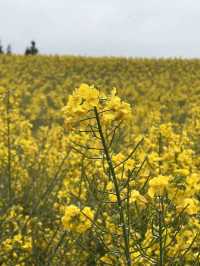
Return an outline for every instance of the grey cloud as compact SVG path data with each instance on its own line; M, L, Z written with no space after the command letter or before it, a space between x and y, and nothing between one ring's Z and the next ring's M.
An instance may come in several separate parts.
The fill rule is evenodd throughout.
M31 39L35 39L42 53L74 54L102 56L103 55L130 56L172 56L195 57L200 56L200 38L198 33L198 29L200 24L200 4L199 0L168 0L166 1L154 0L53 0L0 0L0 37L4 44L11 43L15 52L22 53Z

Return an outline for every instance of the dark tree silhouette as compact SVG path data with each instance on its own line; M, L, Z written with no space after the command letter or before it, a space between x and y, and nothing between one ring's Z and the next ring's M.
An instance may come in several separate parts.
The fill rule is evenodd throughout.
M31 54L33 55L38 54L38 48L37 50L35 41L32 41L31 44Z
M3 51L3 47L1 43L1 40L0 42L0 54L1 54L5 53Z
M25 55L30 55L31 54L30 49L28 46L25 51Z
M35 41L31 41L31 46L26 48L25 53L25 55L37 55L38 53L38 48L37 50Z

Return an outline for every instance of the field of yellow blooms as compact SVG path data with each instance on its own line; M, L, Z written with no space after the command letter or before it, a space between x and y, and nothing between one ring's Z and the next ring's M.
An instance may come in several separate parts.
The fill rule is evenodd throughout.
M200 60L162 59L91 58L63 56L9 56L1 55L0 60L0 266L101 266L105 265L122 266L200 266Z

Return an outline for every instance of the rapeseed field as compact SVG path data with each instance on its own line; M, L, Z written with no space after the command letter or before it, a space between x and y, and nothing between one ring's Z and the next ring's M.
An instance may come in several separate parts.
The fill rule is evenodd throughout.
M196 266L200 264L200 59L153 59L99 58L64 56L18 56L0 55L0 266L24 266L29 265L40 266L96 266L110 265L139 266Z

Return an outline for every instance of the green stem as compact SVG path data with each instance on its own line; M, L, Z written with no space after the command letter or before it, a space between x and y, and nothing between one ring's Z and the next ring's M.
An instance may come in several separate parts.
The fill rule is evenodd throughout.
M8 163L7 167L8 181L8 198L9 204L11 203L12 195L12 191L11 184L12 180L11 173L11 147L10 130L10 92L8 89L7 96L7 103L6 112L7 132L7 151Z
M164 254L163 237L163 199L159 196L160 207L159 212L159 250L160 248L159 257L159 266L164 266Z
M119 207L119 210L120 220L122 224L123 240L124 238L125 252L126 262L127 266L131 266L131 259L129 247L129 242L128 229L127 231L125 220L120 192L118 184L117 179L114 168L109 152L105 139L102 129L100 120L98 112L96 107L94 107L94 111L98 127L98 129L103 147L108 165L110 170L111 174L115 189L117 199L117 203Z

